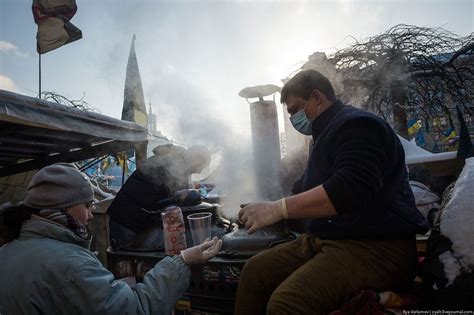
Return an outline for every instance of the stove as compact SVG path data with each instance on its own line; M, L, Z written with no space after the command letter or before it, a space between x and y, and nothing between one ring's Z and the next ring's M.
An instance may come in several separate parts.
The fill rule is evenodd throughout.
M217 215L216 206L211 204L203 203L187 207L181 206L184 218L191 213L204 212L213 212L212 236L217 236L223 240L223 246L218 255L202 265L191 265L191 279L189 287L174 309L176 314L233 314L237 286L243 266L248 259L259 252L279 244L296 238L298 234L288 231L285 223L283 223L257 231L250 235L242 228ZM134 277L138 282L142 281L144 274L158 262L166 257L163 246L163 231L161 225L157 224L140 235L128 247L108 248L107 253L108 267L117 279L121 278ZM186 224L186 235L188 247L193 245L189 227Z

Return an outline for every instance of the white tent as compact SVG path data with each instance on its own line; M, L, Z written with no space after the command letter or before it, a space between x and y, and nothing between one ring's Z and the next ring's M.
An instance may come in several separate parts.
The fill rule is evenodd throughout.
M404 148L405 152L405 159L407 165L421 163L429 162L442 161L456 159L457 155L457 151L438 153L432 153L423 149L419 147L414 143L410 142L399 135L399 138Z

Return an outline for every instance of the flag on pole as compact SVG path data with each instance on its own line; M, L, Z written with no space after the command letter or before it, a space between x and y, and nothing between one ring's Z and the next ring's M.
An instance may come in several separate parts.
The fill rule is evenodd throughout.
M68 21L75 15L77 9L76 0L33 0L32 6L32 10L35 22L38 26L37 39L37 50L39 54L43 54L47 52L51 51L64 45L82 38L82 34L81 30Z
M422 126L421 124L421 120L415 119L417 118L413 118L409 120L407 124L408 129L408 133L410 137L414 136Z

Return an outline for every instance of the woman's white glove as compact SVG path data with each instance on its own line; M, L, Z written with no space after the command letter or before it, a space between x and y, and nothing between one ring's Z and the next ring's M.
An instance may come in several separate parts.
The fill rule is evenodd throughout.
M180 254L183 260L188 264L201 264L206 262L217 254L221 248L222 244L222 240L215 237L211 240L207 240L201 244L181 251Z
M239 218L240 222L244 223L248 233L250 234L261 228L274 224L280 221L288 218L288 216L285 199L281 199L276 201L251 203L242 208L239 213Z

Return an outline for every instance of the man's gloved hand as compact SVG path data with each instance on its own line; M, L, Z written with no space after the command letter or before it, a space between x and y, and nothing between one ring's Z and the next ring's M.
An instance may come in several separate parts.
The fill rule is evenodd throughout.
M222 245L222 240L215 237L211 240L207 240L201 244L181 251L180 254L183 260L188 264L201 264L207 262L211 258L215 256L219 251Z
M247 205L240 210L239 214L239 218L240 222L244 223L246 228L250 234L259 229L278 222L288 218L285 199L280 199L280 200L269 202L264 202L252 203Z

